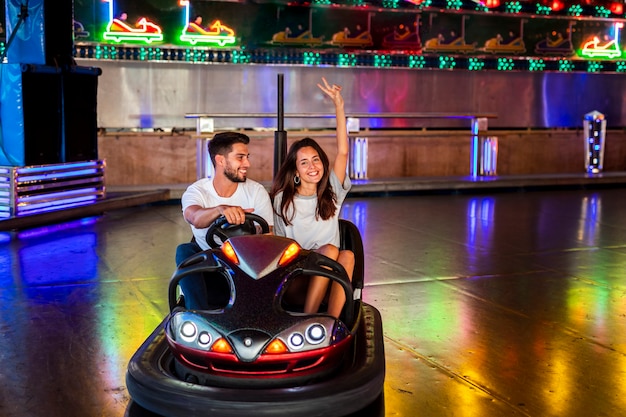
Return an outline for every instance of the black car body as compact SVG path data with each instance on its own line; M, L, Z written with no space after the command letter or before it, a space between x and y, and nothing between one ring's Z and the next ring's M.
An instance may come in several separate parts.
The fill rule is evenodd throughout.
M126 385L133 400L144 408L164 416L241 416L243 412L263 416L342 416L357 411L382 398L385 369L381 316L375 308L361 300L360 292L363 287L363 249L358 229L351 223L341 220L342 248L351 249L355 254L356 265L351 283L341 264L315 252L303 250L292 240L267 234L232 236L220 248L201 252L182 263L171 278L169 291L170 313L137 351L129 363ZM298 300L288 299L289 285L310 276L323 276L343 286L347 300L339 320L324 313L304 314ZM215 295L203 309L188 309L178 289L180 281L192 276L200 277Z

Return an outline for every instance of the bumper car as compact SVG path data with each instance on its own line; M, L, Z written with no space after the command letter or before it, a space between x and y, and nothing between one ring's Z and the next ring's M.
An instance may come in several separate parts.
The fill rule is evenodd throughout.
M107 29L103 34L103 39L108 40L112 40L116 42L129 41L139 41L149 43L155 41L159 42L163 40L163 36L161 28L157 25L149 21L145 18L141 18L136 24L134 28L130 26L125 22L119 19L115 18L109 22Z
M81 22L74 20L73 21L73 31L75 39L88 38L90 34L89 32L85 30L84 26Z
M307 30L302 33L296 36L291 36L284 31L278 32L273 35L271 43L277 45L307 46L315 46L322 45L323 41L322 37L313 37L311 31Z
M360 33L355 36L349 36L343 31L333 34L331 41L331 45L342 47L365 48L373 45L373 41L371 35L369 31L364 31Z
M622 52L619 45L614 38L606 42L601 42L597 36L592 39L584 44L581 50L581 56L592 58L603 58L612 59L620 57L622 54Z
M220 20L216 20L209 26L209 31L193 22L188 23L180 37L181 41L188 42L194 45L201 43L211 43L223 46L236 43L236 39L234 30L227 26L222 24Z
M497 54L513 54L515 55L524 53L526 50L524 42L521 37L519 37L506 41L499 35L497 37L487 40L482 51L486 53Z
M439 53L443 52L452 53L461 53L466 54L475 52L476 48L475 44L467 44L463 37L458 37L448 42L443 42L438 38L433 38L426 41L423 48L423 52L429 53L431 52L435 52Z
M168 296L170 312L130 359L126 376L127 388L134 402L143 408L163 416L240 416L249 414L257 416L343 416L382 402L385 366L381 316L377 309L362 301L363 275L363 254L361 238L357 228L348 221L340 220L341 247L355 252L355 267L352 283L340 264L318 253L301 249L294 240L267 234L256 234L259 228L267 232L267 224L258 216L248 214L244 231L220 218L206 232L211 248L188 258L177 268L170 280ZM292 286L305 285L309 276L322 276L342 285L347 299L339 319L324 313L304 314L298 291L288 291ZM189 278L198 279L207 287L207 305L192 309L187 308L179 283Z
M554 40L544 39L538 42L535 47L535 53L542 55L569 56L573 55L575 51L574 50L571 40L568 39L559 38Z
M384 37L382 43L382 47L386 49L411 50L420 50L422 47L420 38L416 32L411 32L408 36L404 36L400 37L393 33L390 34Z

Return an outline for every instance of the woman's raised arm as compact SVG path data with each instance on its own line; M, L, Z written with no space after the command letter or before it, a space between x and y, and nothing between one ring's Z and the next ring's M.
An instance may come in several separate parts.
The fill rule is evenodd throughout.
M337 154L334 163L333 169L340 182L343 183L345 179L349 153L349 147L345 113L344 106L344 100L341 94L342 87L334 84L330 85L324 77L322 79L323 84L317 83L318 87L332 100L335 106L336 118L336 126Z

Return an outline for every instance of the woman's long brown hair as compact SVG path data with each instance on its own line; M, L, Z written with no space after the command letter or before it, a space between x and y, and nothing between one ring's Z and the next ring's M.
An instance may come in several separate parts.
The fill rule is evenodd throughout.
M296 212L292 210L291 216L288 215L289 211L293 206L296 189L294 178L297 172L296 167L297 152L304 147L312 147L319 155L324 168L324 173L321 179L317 185L317 199L316 218L326 220L334 216L336 209L336 196L329 181L330 173L330 165L328 157L316 141L310 138L304 138L292 144L283 163L279 169L274 180L270 194L272 201L274 201L275 196L282 191L282 197L280 211L275 213L279 216L282 217L286 225L290 225Z

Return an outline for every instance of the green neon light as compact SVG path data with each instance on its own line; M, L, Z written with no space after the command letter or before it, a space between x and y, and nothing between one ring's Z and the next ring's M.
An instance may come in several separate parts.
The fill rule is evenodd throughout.
M476 58L469 58L468 63L468 70L473 71L479 71L484 69L485 63L483 60Z
M425 67L426 63L425 59L423 56L411 55L408 58L408 64L409 68L417 68L421 69Z
M544 71L546 66L546 65L543 59L530 59L529 62L529 71Z
M604 17L604 18L608 17L611 13L610 10L609 10L603 6L595 6L595 10L594 15L600 17Z
M550 14L552 10L551 7L543 5L539 3L537 3L536 6L536 14L541 15L548 15Z
M320 65L321 61L321 57L320 53L316 52L304 52L303 57L303 61L304 65Z
M463 4L462 0L447 0L446 7L448 9L455 10L459 10L463 5Z
M559 69L557 69L561 72L570 72L574 70L575 66L571 61L567 60L559 60Z
M390 67L391 65L391 57L388 55L380 55L376 54L375 56L374 54L374 66L377 67Z
M510 58L498 58L497 65L497 70L500 71L509 71L514 69L514 61Z
M593 72L591 73L599 72L602 70L603 66L600 62L594 61L589 61L587 67L587 72Z
M454 58L455 57L444 56L440 56L439 59L439 68L442 69L452 69L456 66L456 62Z
M96 50L96 56L101 56L101 59L115 59L117 54L116 51L116 47L112 47L104 46Z
M617 62L616 63L616 72L620 72L621 73L626 72L626 61L619 61Z
M383 8L391 9L395 9L399 8L399 0L383 0L382 5Z
M581 16L581 15L583 11L582 6L578 4L576 4L571 6L570 6L567 13L568 13L568 15L577 17Z
M357 57L353 54L342 53L338 55L338 58L337 65L343 67L350 67L355 66L357 62Z
M250 63L251 61L251 57L249 53L242 51L234 50L233 49L232 54L231 62L237 64L241 64Z
M184 57L186 62L204 62L208 61L208 55L206 51L197 50L193 49L187 49L186 48Z
M515 14L520 12L522 8L522 6L519 1L515 1L511 2L507 2L505 6L505 11L508 13Z

